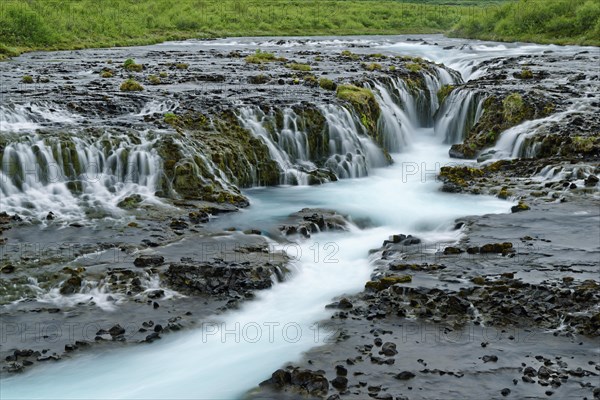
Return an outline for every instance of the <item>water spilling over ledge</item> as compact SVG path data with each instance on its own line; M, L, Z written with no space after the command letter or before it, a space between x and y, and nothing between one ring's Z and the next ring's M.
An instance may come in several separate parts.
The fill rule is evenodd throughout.
M510 175L525 171L549 191L538 196L560 196L574 184L595 195L598 116L597 79L583 72L599 58L577 47L485 44L474 45L437 36L416 42L397 37L269 40L257 38L171 43L146 47L37 55L60 60L58 66L37 72L28 55L16 60L20 66L48 76L47 86L27 86L12 65L0 64L10 88L0 109L0 212L0 226L14 227L3 232L14 276L1 282L3 308L17 323L22 314L38 321L51 313L58 320L97 318L99 324L90 337L59 338L60 346L75 355L89 341L112 350L102 354L92 352L61 361L60 368L38 365L54 357L53 350L22 375L3 378L2 398L58 397L69 398L127 397L240 398L284 364L325 343L329 331L315 341L315 323L331 319L334 325L347 318L331 300L360 303L362 294L383 303L354 308L362 330L380 318L391 295L394 312L411 320L426 310L435 318L453 318L457 310L467 310L457 317L485 326L498 317L485 301L475 298L467 304L459 298L465 286L469 295L490 289L490 299L506 279L506 298L520 285L505 272L517 268L538 286L542 278L508 261L518 252L504 243L481 243L501 250L498 259L485 259L485 251L463 239L474 223L464 216L506 213L527 208L504 184ZM589 306L580 301L570 326L544 315L541 327L565 331L590 328ZM246 329L277 325L276 335L250 340L228 340L227 332L238 325ZM14 242L61 240L51 255L9 248ZM548 76L535 67L535 87L524 83L521 63L541 62L536 57L549 61ZM574 67L583 74L570 90L555 88L573 75L549 60L574 59ZM584 249L590 242L581 239L577 249L583 280L593 276L588 267L596 252ZM439 258L469 251L471 257L484 257L476 266ZM595 287L578 281L564 290L579 297L593 292ZM572 217L590 230L597 215L582 214L575 203ZM571 159L542 169L535 159L560 154ZM132 77L145 89L138 92L120 91L121 84ZM134 57L141 71L128 71L120 61ZM176 354L187 354L172 371L163 371ZM438 308L430 308L424 287L436 295ZM145 344L112 351L121 341ZM496 195L446 194L439 189ZM344 346L346 325L335 339ZM370 368L379 368L378 355L372 354ZM484 179L499 185L485 192ZM274 56L256 55L257 46ZM517 233L509 221L503 232ZM304 333L290 340L290 329ZM429 261L404 261L412 255ZM457 388L464 394L471 380Z

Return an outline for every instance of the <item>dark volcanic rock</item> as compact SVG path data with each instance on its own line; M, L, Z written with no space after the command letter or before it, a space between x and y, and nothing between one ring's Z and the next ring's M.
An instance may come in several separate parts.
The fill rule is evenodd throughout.
M295 369L290 372L280 369L273 373L271 378L260 383L260 388L268 388L276 391L280 391L296 393L304 395L319 396L325 396L329 390L329 383L326 377L321 373L317 371L313 371L306 369Z
M163 256L155 255L142 255L134 260L134 265L141 268L145 267L158 266L162 265L165 261Z

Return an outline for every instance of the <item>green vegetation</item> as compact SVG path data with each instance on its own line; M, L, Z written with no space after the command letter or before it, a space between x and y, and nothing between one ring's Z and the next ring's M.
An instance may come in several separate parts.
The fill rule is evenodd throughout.
M481 9L472 15L463 17L451 33L454 36L489 40L510 41L521 41L545 43L591 45L600 46L600 3L596 0L554 0L542 1L520 0L506 3L496 7Z
M372 63L370 64L363 64L364 68L370 71L381 70L382 70L382 68L381 64L377 63Z
M158 76L154 75L149 75L148 77L148 81L153 85L157 85L161 84L161 80Z
M143 91L144 89L142 85L138 82L133 79L128 79L121 84L120 89L122 91L127 91L125 92L134 91Z
M311 71L311 69L310 65L306 64L294 63L290 63L292 64L288 64L287 67L293 70L306 72Z
M332 90L330 91L336 90L337 84L336 86L335 82L329 79L325 78L321 78L319 81L319 86L323 89L328 90Z
M127 59L124 63L123 65L124 69L128 70L129 71L141 72L143 69L143 65L139 64L136 64L134 60L130 59Z
M512 93L505 98L502 103L503 105L503 113L504 119L510 123L515 124L519 123L523 120L525 112L524 102L522 96L518 93Z
M175 66L177 69L184 70L188 69L189 65L190 64L184 63L177 63Z
M109 78L113 77L113 71L109 69L103 69L100 74L101 77L104 78Z
M521 72L519 73L517 77L521 79L533 79L534 77L533 72L528 68L523 68Z
M548 0L544 1L518 0L329 0L320 1L275 0L267 5L258 1L240 0L224 0L217 2L207 2L195 0L180 0L176 2L165 0L129 1L115 0L82 0L60 1L32 0L2 1L0 16L0 59L17 55L25 51L71 49L151 44L167 40L232 36L390 34L448 33L461 37L513 41L533 41L545 43L600 45L600 3L596 0ZM349 52L348 57L359 57Z
M442 104L443 102L447 97L454 89L454 85L445 85L441 87L437 93L437 96L439 104Z
M277 57L273 53L264 52L260 50L256 50L255 54L250 55L245 58L245 61L249 63L261 64L263 63L281 61L286 61L286 59Z
M417 63L407 63L406 66L407 69L411 72L415 73L419 73L421 70L421 65Z
M26 84L30 84L34 83L34 80L32 76L26 75L27 76L23 76L21 81Z

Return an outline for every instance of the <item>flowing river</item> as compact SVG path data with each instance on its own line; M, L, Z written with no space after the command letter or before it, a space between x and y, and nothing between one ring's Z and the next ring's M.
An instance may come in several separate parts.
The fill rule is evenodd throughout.
M463 216L508 213L514 202L488 196L442 193L436 175L441 166L456 163L448 155L449 144L459 141L448 132L461 131L480 116L480 99L469 93L453 93L454 101L445 105L445 115L436 114L440 105L434 94L425 108L402 87L373 82L372 86L380 103L394 163L388 167L379 149L352 130L354 125L344 122L344 113L325 104L321 107L330 124L331 141L339 140L340 154L347 152L343 146L362 149L361 153L345 163L332 157L340 180L313 186L306 185L308 178L293 160L309 161L302 151L303 140L292 126L269 145L270 156L287 170L282 183L300 183L296 186L258 187L245 190L251 205L239 212L221 216L212 222L216 229L234 225L241 229L257 227L264 231L274 229L288 215L306 207L333 209L355 221L348 231L318 233L287 247L293 273L287 280L261 292L238 309L200 321L197 328L168 335L155 344L106 349L101 353L91 352L51 365L42 365L18 375L1 377L0 398L33 398L181 398L224 399L239 398L287 362L299 359L304 352L323 343L330 333L321 322L332 314L324 307L336 297L361 291L374 270L369 250L378 248L389 235L404 233L421 238L424 253L432 256L446 244L458 242L462 231L455 228L455 220ZM457 73L451 74L444 70L431 77L431 90L433 94L443 85L476 79L486 71L478 65L493 59L551 51L560 54L574 54L583 48L482 42L473 43L436 36L425 36L426 44L406 41L406 37L291 38L278 44L278 39L236 38L205 42L196 41L168 43L148 47L157 51L240 50L260 47L269 50L312 50L338 52L352 46L354 51L397 55L418 56L444 65ZM49 184L34 182L28 188L13 186L3 177L1 210L42 216L49 207L69 221L85 219L86 210L97 206L109 211L116 209L116 203L131 193L141 193L148 203L161 204L152 194L156 179L156 154L152 149L152 136L137 142L128 157L134 157L140 166L138 179L132 184L117 184L115 190L107 190L106 178L100 179L87 189L92 195L85 201L73 197L66 188L66 181ZM40 122L69 126L78 123L77 117L47 110L21 111L3 108L1 116L4 131L26 135ZM253 134L261 138L261 113L250 107L239 109L238 116ZM12 151L31 164L36 162L26 151L30 144L14 143ZM92 144L82 139L76 144L91 160L98 155ZM405 100L401 109L393 98L398 95ZM162 113L169 109L168 105L157 103ZM50 146L45 155L52 158ZM110 160L96 160L110 165ZM290 122L295 118L290 110ZM515 154L512 148L505 153ZM119 312L118 304L112 312Z

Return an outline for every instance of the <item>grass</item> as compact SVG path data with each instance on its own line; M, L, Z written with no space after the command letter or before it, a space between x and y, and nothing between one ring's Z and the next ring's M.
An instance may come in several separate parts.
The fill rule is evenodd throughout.
M228 36L399 34L451 33L455 36L472 38L600 45L600 4L595 0L407 0L275 0L265 3L258 0L225 0L219 1L179 0L175 2L168 0L81 0L59 1L37 0L0 0L0 58L10 57L29 50L50 50L141 45L171 40Z
M311 66L307 64L293 63L289 64L288 63L287 67L293 70L297 71L301 71L306 72L311 71Z
M596 0L521 0L505 3L486 12L480 12L472 16L464 16L451 33L452 36L502 41L521 41L543 43L591 45L600 47L600 3Z
M142 85L138 82L133 79L128 79L121 84L120 89L120 90L125 92L136 91L143 91L144 89Z
M248 63L260 64L270 62L283 61L287 61L283 58L276 57L273 53L264 52L259 49L253 54L246 57L245 60Z

